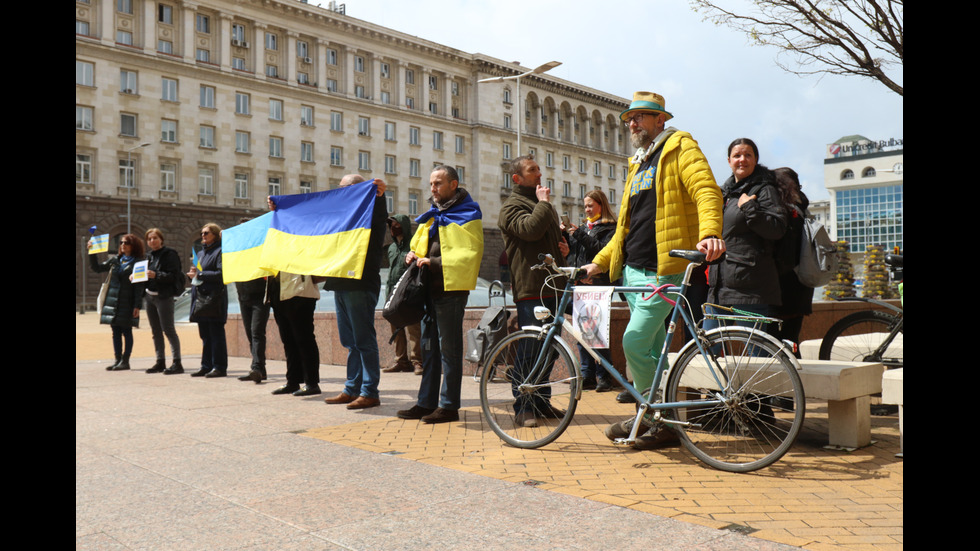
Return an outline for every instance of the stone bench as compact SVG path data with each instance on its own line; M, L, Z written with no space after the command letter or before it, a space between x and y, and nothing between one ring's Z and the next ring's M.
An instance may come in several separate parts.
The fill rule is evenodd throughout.
M850 449L868 445L871 441L870 395L882 392L882 376L883 366L879 363L855 362L838 362L814 360L801 360L800 376L806 397L828 401L829 439L829 446ZM688 387L712 388L713 382L706 380L691 380ZM677 357L671 353L670 358L672 363Z
M903 374L904 368L886 370L882 376L882 403L898 405L899 411L900 447L900 453L896 455L903 458L904 448L903 415L904 411L903 404Z

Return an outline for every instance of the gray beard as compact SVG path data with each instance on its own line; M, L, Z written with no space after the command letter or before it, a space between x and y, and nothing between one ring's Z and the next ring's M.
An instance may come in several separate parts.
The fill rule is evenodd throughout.
M630 140L631 146L635 149L639 149L641 148L646 149L652 141L652 136L645 130L640 130L637 134L630 133Z

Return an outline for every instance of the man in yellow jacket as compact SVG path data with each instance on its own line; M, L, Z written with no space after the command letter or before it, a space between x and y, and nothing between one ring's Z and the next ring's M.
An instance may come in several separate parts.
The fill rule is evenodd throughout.
M668 257L670 249L696 249L707 254L708 262L717 258L726 250L722 236L722 196L705 157L690 134L664 125L673 116L665 110L665 99L658 94L640 91L634 94L632 104L619 116L630 131L631 145L638 149L629 161L629 172L614 236L585 269L589 277L608 271L612 281L622 277L624 286L680 284L687 261ZM639 301L636 293L626 293L632 315L622 338L624 354L636 388L644 393L652 384L654 374L666 336L664 322L672 306L659 296ZM677 435L662 424L638 436L632 447L643 449L651 449L677 443ZM605 434L612 440L629 435L633 418L608 427Z

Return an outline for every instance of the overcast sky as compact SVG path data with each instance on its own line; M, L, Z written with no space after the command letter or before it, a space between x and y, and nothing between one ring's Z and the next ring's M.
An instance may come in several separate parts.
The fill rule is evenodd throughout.
M532 68L553 59L564 63L549 74L629 99L637 89L661 93L674 117L668 124L692 133L706 155L720 184L731 174L725 159L727 145L737 137L750 137L759 145L761 162L772 168L789 165L800 174L804 189L811 200L829 198L823 184L823 162L827 145L846 135L859 134L876 141L903 138L903 98L871 79L827 75L800 77L785 72L775 65L776 49L750 45L744 34L703 21L685 0L598 0L591 2L576 0L346 0L346 14L470 53L481 53Z

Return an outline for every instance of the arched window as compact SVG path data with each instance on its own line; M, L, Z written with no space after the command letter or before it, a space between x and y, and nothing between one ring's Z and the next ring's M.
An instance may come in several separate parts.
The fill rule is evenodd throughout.
M512 103L511 98L511 91L509 88L505 88L504 91L503 98L503 102L508 104Z
M876 172L874 168L872 167L868 167L864 169L862 173L862 177L872 177L876 176Z
M846 180L855 178L854 177L854 173L851 169L847 169L841 173L841 180Z

